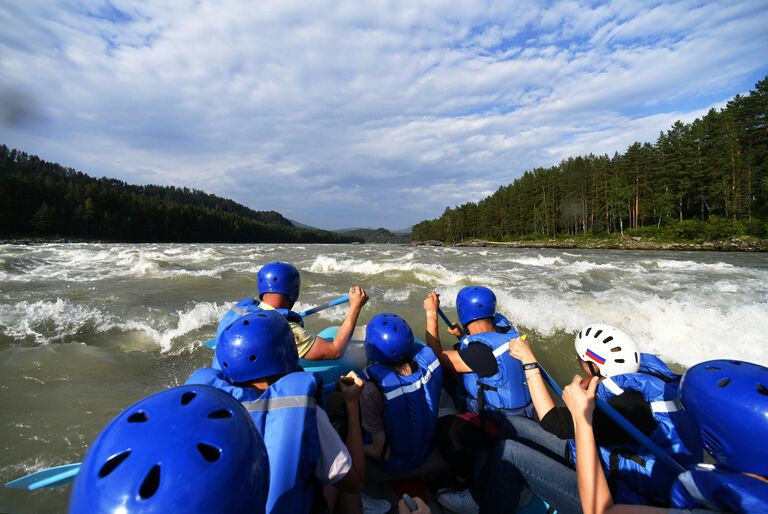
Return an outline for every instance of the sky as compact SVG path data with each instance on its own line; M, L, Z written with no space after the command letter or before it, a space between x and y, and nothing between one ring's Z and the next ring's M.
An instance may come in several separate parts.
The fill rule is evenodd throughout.
M554 165L567 156L621 152L634 141L653 141L676 120L690 121L748 91L768 73L768 0L678 1L507 1L481 2L446 0L255 1L12 0L0 2L0 143L93 175L118 178L130 183L184 186L227 197L258 210L276 210L289 218L320 228L367 227L403 228L441 214L445 208L481 199L533 167Z

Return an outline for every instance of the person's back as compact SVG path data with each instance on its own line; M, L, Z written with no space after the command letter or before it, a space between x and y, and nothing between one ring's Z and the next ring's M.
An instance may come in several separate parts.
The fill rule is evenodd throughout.
M366 334L365 348L370 364L365 371L368 381L361 397L361 406L363 427L372 433L373 444L366 448L367 454L382 461L384 472L394 475L410 472L423 464L432 451L432 439L437 421L442 384L442 371L438 359L430 348L415 343L413 333L405 320L393 314L379 314L369 322Z
M253 419L257 430L262 434L267 448L271 476L267 506L268 512L308 512L323 509L322 485L337 484L343 489L347 486L353 491L363 483L353 465L352 457L333 429L325 412L315 404L318 391L318 379L312 374L299 371L297 351L289 325L280 314L270 311L257 311L238 319L224 330L217 345L216 354L219 370L211 369L196 370L187 382L208 384L227 392L242 403Z
M740 361L718 360L699 364L686 371L680 393L680 401L702 435L705 447L715 460L715 465L701 464L693 467L679 476L672 487L671 506L682 508L702 508L740 513L768 512L768 446L764 443L768 432L768 368L754 364Z
M331 360L340 358L350 340L362 307L367 301L367 295L361 287L355 285L349 290L350 304L348 312L333 341L327 341L305 330L301 316L292 310L299 297L301 286L300 271L290 263L282 262L269 262L259 270L256 281L258 290L257 298L246 298L239 301L223 316L217 328L216 339L218 341L225 329L241 317L258 311L274 310L281 314L289 323L299 357L309 360Z

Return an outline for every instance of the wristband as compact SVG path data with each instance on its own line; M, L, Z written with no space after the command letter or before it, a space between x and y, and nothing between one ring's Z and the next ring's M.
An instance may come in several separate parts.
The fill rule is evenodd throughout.
M540 367L538 362L533 362L531 363L523 364L523 369L526 371L530 370L537 369Z

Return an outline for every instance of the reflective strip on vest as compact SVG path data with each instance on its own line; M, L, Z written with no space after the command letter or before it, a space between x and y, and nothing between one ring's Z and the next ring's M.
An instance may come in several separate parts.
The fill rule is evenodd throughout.
M265 399L260 399L242 403L248 412L258 412L271 411L288 408L314 408L316 404L315 399L307 396L288 396Z
M422 386L429 382L432 377L432 372L440 365L437 359L430 364L420 380L406 386L402 386L384 394L385 399L390 400L394 399L404 394L412 393L422 388Z
M237 314L244 316L253 312L243 308L236 305L231 308L232 312L233 311Z
M695 482L690 471L686 471L678 476L677 480L682 484L687 493L704 507L717 511L722 510L717 506L710 502L702 493Z
M509 346L507 343L506 345L502 345L497 348L493 351L493 354L496 359L500 358L504 354L509 352Z
M610 392L616 396L623 394L624 390L610 378L606 378L601 382Z
M670 413L679 411L682 408L678 401L655 401L650 403L651 410L656 413Z

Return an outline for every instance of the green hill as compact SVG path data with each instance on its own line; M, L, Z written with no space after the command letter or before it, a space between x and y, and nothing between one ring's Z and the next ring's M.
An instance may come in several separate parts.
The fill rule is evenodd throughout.
M38 237L143 242L243 242L348 243L362 240L324 230L298 228L276 211L256 211L228 199L186 188L151 185L139 186L108 178L97 179L76 170L42 160L36 157L0 144L0 238Z

